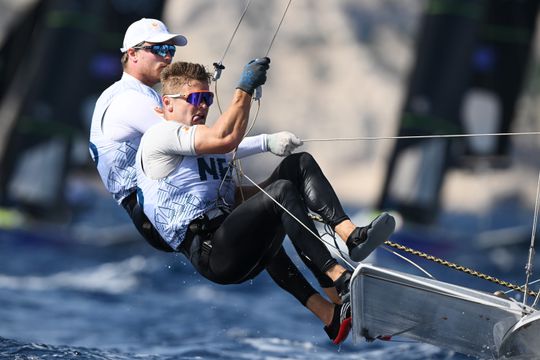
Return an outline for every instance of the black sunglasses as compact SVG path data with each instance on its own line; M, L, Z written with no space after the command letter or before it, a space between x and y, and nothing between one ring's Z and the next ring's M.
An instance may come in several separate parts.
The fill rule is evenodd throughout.
M176 51L176 47L174 45L164 44L153 44L155 45L139 46L133 48L136 49L140 49L149 50L154 54L164 57L169 53L173 58L174 56Z

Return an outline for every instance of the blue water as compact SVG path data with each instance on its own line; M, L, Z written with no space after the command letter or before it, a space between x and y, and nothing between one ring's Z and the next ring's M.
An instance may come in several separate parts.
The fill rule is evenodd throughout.
M61 227L40 231L0 231L0 359L254 359L355 359L372 360L395 359L464 359L468 357L429 345L402 340L393 342L353 343L350 338L339 347L330 343L319 322L293 298L275 286L266 273L243 285L225 286L212 284L195 273L191 265L180 255L162 253L154 250L137 238L106 245L98 239L89 242L87 233L84 242ZM398 233L395 238L451 258L501 276L501 270L489 260L494 250L474 250L465 241L460 244L437 235L413 231ZM507 257L515 258L515 273L503 273L507 280L519 280L526 257L526 246L504 251ZM460 276L444 275L452 271L425 264L444 280L455 280L461 284L483 287L483 283ZM384 265L411 270L408 266L383 251L378 260ZM489 290L498 289L491 285L484 285ZM96 228L95 234L104 233Z

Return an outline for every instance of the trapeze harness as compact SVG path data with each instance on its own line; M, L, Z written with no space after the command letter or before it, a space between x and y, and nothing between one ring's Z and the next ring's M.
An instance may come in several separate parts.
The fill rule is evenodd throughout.
M301 225L263 193L259 193L234 208L234 196L236 185L229 174L228 168L232 155L225 154L193 156L194 150L184 147L184 155L175 155L180 160L171 174L159 180L153 180L142 171L141 159L146 151L151 151L155 146L147 146L153 137L165 142L160 132L168 126L159 124L149 129L143 137L136 162L138 169L138 185L141 189L139 200L147 216L171 248L184 254L201 274L213 282L224 284L240 283L255 276L265 269L284 288L292 287L291 292L303 303L314 293L282 248L284 234L288 235L304 261L314 273L323 287L330 287L334 284L324 273L337 263L323 244L310 234L305 232ZM307 152L286 157L271 176L265 190L316 232L316 228L307 215L308 209L317 213L332 227L347 218L332 188L313 158ZM186 131L166 129L168 134L173 133L178 142L188 144L196 125ZM290 269L296 269L291 277ZM145 167L152 162L144 162Z
M200 273L211 280L220 283L239 283L257 276L265 267L273 278L284 276L292 267L282 247L284 235L288 235L301 258L315 275L322 287L332 287L333 283L325 272L338 263L323 244L317 239L305 231L301 225L265 194L258 193L238 206L230 213L218 208L191 222L180 248ZM316 232L315 226L308 216L308 209L320 215L332 228L343 220L348 219L329 183L312 157L305 152L291 155L284 159L269 178L269 185L264 188L266 192Z

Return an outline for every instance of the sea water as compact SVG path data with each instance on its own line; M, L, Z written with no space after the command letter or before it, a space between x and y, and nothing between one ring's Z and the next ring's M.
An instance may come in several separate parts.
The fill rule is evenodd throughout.
M350 336L341 346L335 346L328 340L320 322L291 296L276 286L266 273L244 284L226 286L213 284L198 275L182 255L155 251L134 233L132 241L102 242L103 231L95 229L96 239L86 236L84 241L57 228L42 231L0 231L0 359L109 359L113 360L144 359L352 359L373 360L468 359L464 355L402 338L387 342L382 341L353 343ZM474 264L477 268L489 263L488 251L475 251ZM383 265L395 266L400 260L389 260L390 254L376 250ZM446 253L465 255L465 251L452 249ZM402 269L411 269L401 263Z

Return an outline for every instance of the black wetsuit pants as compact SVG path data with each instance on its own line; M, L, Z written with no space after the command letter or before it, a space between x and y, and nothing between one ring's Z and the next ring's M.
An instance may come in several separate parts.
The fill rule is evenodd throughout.
M204 276L215 283L226 284L241 283L258 275L262 270L266 269L275 282L305 305L308 298L316 292L300 272L285 252L282 245L285 233L288 235L301 258L315 275L322 287L330 287L334 284L324 273L337 263L328 250L319 240L264 193L259 192L235 208L209 238L188 233L190 246L186 253L195 267ZM308 216L308 209L318 214L333 228L342 221L348 219L332 187L311 155L307 153L298 153L286 157L272 174L264 190L314 233L318 234L314 223ZM212 247L201 256L202 243L207 239Z

